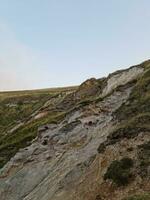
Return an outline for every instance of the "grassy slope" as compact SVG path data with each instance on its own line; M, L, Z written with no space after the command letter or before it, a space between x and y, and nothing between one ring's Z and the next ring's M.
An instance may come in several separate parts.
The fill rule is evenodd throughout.
M19 149L24 147L28 145L36 136L38 127L41 125L49 123L56 123L64 117L65 113L61 111L54 110L49 112L48 116L46 116L28 123L26 121L30 118L31 114L42 107L48 100L56 98L62 98L64 93L73 91L77 87L70 87L66 88L61 88L41 90L28 91L6 92L1 92L0 95L0 168L4 166L8 161ZM20 122L24 122L26 123L11 134L7 131L9 130ZM62 95L59 97L60 93Z

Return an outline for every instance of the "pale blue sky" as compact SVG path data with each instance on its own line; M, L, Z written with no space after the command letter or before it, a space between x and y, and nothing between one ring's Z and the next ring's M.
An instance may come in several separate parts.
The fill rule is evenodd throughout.
M105 76L109 73L122 68L125 68L143 61L150 57L150 0L0 0L0 90L12 90L23 89L42 88L73 85L78 84L91 77L95 77L99 78Z

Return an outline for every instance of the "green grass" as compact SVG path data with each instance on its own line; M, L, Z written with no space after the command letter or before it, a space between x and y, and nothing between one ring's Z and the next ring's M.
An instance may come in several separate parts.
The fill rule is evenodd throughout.
M29 116L41 107L46 101L52 97L52 95L50 94L41 94L39 95L25 95L17 97L8 97L4 99L1 99L0 97L0 134L4 132L5 130L5 132L15 125L22 121L23 121L29 118Z
M33 113L42 107L46 101L50 100L50 99L55 97L56 98L59 94L63 94L67 92L71 92L73 91L78 87L68 87L64 88L57 88L38 90L24 91L4 92L0 92L0 135L4 132L6 132L20 122L21 122L28 119L32 113Z

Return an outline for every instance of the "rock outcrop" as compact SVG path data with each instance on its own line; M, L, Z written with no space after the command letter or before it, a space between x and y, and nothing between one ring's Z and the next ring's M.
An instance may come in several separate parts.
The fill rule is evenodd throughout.
M53 122L44 125L38 128L36 136L32 142L24 148L21 148L3 167L0 172L0 200L122 200L135 195L146 195L147 200L149 199L150 183L150 123L150 60L141 64L122 71L114 73L105 78L97 80L93 79L88 80L79 87L76 91L69 94L55 104L55 110L66 112L59 120L57 124Z

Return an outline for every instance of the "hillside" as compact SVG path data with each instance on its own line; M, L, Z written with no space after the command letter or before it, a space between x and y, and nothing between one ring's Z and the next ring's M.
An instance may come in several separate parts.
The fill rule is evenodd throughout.
M79 86L74 87L29 91L11 92L6 92L0 93L0 200L150 200L150 62L149 60L127 69L115 72L106 77L98 79L92 78L86 81Z

